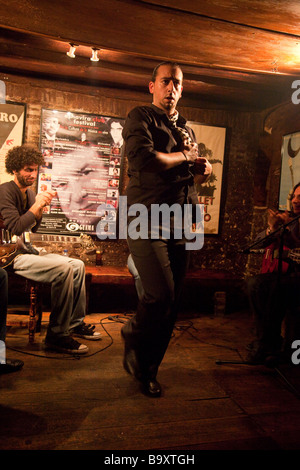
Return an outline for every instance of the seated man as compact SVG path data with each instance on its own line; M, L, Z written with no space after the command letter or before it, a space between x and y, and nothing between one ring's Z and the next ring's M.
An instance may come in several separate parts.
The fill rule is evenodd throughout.
M51 253L41 255L32 253L18 255L14 260L13 267L15 273L32 280L51 284L51 311L46 338L46 346L57 351L73 354L82 354L88 351L87 346L76 341L73 336L82 337L86 339L100 339L100 333L96 332L92 326L84 323L86 307L85 274L84 262L79 260ZM49 205L56 192L51 191L45 191L37 195L29 188L37 179L38 166L44 163L42 154L32 146L24 145L15 147L8 152L5 162L7 173L14 175L14 180L0 185L0 211L5 227L14 235L20 236L28 230L35 232L39 227L42 217L43 208Z
M278 260L274 254L278 249L280 242L280 232L276 232L274 236L267 239L268 245L273 244L273 255L269 264L269 269L248 280L248 292L250 305L256 324L256 338L253 344L253 348L247 359L248 364L264 364L273 368L278 363L282 345L281 329L283 320L288 310L293 314L300 313L300 299L299 295L300 283L300 264L283 254L282 274L278 276ZM269 210L268 229L258 236L262 238L266 235L270 235L281 225L291 221L292 223L286 227L284 237L284 253L291 253L296 248L300 248L300 219L294 218L300 215L300 182L294 188L291 196L292 212L279 213ZM264 269L267 263L263 263Z
M17 371L22 368L24 364L22 361L18 360L7 359L5 351L6 325L7 308L8 296L8 285L7 274L4 269L0 268L0 374Z

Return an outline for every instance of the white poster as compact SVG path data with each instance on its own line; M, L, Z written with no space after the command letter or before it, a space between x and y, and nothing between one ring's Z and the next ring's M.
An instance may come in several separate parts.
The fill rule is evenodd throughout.
M12 180L13 176L8 174L5 169L5 158L8 151L12 148L23 144L23 135L25 116L25 106L18 104L0 104L0 184Z
M221 197L223 169L226 132L226 128L204 125L191 121L186 124L191 128L192 128L195 134L199 149L199 156L206 158L212 164L212 173L208 180L203 185L196 185L199 202L204 205L204 234L218 234L219 230L219 220Z
M295 133L283 136L283 139L281 153L282 158L281 171L280 191L279 200L279 210L291 210L289 197L292 193L293 187L300 182L300 132Z

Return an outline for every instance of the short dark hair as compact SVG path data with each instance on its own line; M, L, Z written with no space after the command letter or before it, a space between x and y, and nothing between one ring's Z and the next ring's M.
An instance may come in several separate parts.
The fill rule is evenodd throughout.
M22 144L24 145L14 147L8 151L5 161L6 172L13 175L15 171L17 172L24 168L25 166L35 164L39 166L45 163L44 158L41 152L37 148L32 145L28 144Z
M182 70L179 64L175 62L169 61L165 61L160 63L153 69L151 81L154 82L155 82L157 76L158 70L161 66L167 65L172 67L174 69L179 68L182 72Z
M107 124L110 130L111 128L112 123L116 122L122 126L123 127L122 123L121 123L119 118L115 117L117 118L112 117L114 118L110 118L107 122Z

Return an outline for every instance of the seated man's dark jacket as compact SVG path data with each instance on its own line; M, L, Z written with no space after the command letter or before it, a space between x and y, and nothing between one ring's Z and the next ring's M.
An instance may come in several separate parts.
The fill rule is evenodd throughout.
M37 221L34 214L28 209L35 203L35 193L29 188L26 189L27 199L24 207L24 201L22 193L17 185L13 180L0 185L0 214L5 227L14 235L20 236L21 234L30 229L33 233L37 230L40 224L40 220Z

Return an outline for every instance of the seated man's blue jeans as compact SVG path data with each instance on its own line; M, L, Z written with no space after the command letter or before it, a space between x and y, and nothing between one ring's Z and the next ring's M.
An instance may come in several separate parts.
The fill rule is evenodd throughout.
M28 279L44 283L51 283L51 311L47 333L47 337L60 336L69 336L70 330L81 324L85 316L86 308L85 273L85 268L84 264L81 260L75 259L52 253L42 255L37 255L25 254L17 257L14 262L14 267L15 273Z

